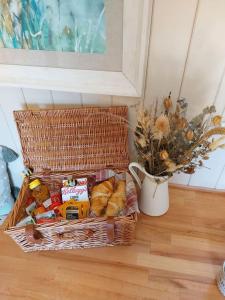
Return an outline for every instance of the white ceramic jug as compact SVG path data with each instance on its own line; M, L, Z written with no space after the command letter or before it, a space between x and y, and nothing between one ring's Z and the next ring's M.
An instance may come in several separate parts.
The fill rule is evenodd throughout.
M147 173L144 168L139 163L133 162L129 166L129 170L136 180L138 184L141 189L141 197L139 203L139 207L142 212L148 215L153 216L159 216L164 214L168 211L169 207L169 203L168 182L168 177L166 176L162 177L158 176L153 176ZM135 167L145 174L145 177L142 184L140 179L134 169Z

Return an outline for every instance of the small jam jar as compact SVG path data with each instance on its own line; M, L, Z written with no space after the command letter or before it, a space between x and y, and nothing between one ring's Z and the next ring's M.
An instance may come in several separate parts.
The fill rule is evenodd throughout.
M43 202L50 198L50 196L49 191L47 186L42 183L41 182L39 179L35 179L29 183L29 187L32 192L32 196L35 198L36 202L40 205L42 205Z

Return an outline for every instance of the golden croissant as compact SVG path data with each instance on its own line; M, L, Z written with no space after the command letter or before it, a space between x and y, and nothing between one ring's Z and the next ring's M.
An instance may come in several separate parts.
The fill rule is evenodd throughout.
M100 216L103 214L106 207L109 199L113 192L115 182L115 178L113 177L93 187L91 194L91 207L92 213L93 211L96 216Z
M111 196L109 199L106 211L106 216L118 216L119 212L125 207L126 195L126 182L123 180L119 180L117 183L115 191Z

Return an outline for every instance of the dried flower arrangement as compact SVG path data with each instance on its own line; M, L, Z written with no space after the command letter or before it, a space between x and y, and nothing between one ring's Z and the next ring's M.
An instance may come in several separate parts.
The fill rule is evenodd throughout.
M185 99L178 99L174 109L170 94L168 97L164 99L162 112L158 115L158 102L149 110L143 107L140 108L137 117L137 125L135 131L135 144L137 151L139 160L145 168L148 173L155 176L172 176L174 172L179 171L190 174L194 173L197 167L203 166L203 161L209 158L208 154L218 148L225 148L223 142L225 139L225 128L221 126L222 116L214 114L216 111L214 106L207 107L203 109L202 113L196 116L189 122L186 117L188 105ZM211 137L220 135L215 140Z

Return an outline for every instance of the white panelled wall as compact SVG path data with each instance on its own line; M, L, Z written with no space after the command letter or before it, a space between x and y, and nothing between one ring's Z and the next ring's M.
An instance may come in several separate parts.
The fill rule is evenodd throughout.
M145 105L149 106L156 98L160 99L167 95L171 89L174 101L179 97L186 97L189 102L189 117L200 112L205 105L215 104L219 113L224 114L225 106L225 39L223 38L225 30L225 0L155 0L153 3L149 54L145 96ZM130 148L131 158L134 159L134 148L132 142L132 129L135 125L135 119L136 105L140 99L100 95L95 95L61 92L55 91L12 88L0 87L0 145L5 145L20 153L20 144L15 124L13 118L13 110L46 108L69 107L76 105L116 105L125 104L129 106L129 118L131 126L130 137ZM170 180L174 183L218 189L225 189L225 151L219 150L212 155L210 160L206 161L205 166L192 175L177 174ZM20 186L22 179L20 175L23 168L21 155L18 160L10 164L10 168L15 185Z

